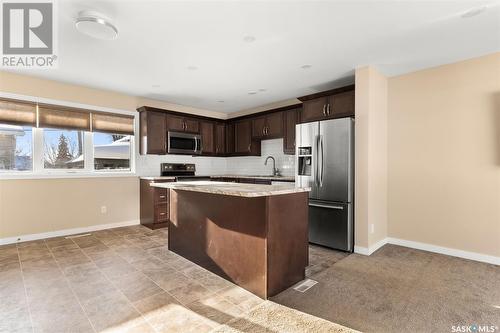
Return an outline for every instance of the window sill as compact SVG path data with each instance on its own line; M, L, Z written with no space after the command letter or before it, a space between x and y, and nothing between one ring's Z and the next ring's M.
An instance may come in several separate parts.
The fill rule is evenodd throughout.
M132 177L137 177L138 175L134 172L129 171L127 172L95 172L91 173L85 172L63 173L45 173L41 174L27 173L18 172L20 173L12 173L4 174L0 173L0 180L24 180L47 179L65 179L88 178L101 178Z

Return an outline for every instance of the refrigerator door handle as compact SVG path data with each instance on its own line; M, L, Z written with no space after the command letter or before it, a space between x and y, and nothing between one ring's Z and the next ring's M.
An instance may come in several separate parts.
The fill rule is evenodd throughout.
M318 135L315 139L315 159L314 164L315 162L315 167L314 182L316 186L320 186L319 179L319 137Z
M323 136L319 136L321 148L321 165L320 182L320 187L324 186L323 185L324 166L324 151L323 140Z
M342 210L344 209L343 206L331 205L324 205L322 204L312 203L310 201L309 206L321 208L331 209Z

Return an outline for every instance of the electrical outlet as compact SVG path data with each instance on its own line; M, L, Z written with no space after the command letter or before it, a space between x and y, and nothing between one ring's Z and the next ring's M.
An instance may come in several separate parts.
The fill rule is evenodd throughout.
M372 235L375 231L375 227L374 224L370 224L370 232Z
M107 212L107 207L105 206L101 206L101 212L102 214L106 214Z

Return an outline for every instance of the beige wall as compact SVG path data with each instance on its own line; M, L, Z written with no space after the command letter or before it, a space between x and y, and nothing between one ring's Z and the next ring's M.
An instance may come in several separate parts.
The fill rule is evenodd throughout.
M114 178L45 179L29 180L0 180L0 238L4 238L74 228L88 227L96 225L134 221L139 219L139 181L137 177L118 177ZM101 213L101 206L106 206L108 213Z
M356 132L355 149L355 246L368 248L387 237L387 78L372 67L364 67L356 70L355 82L356 86L356 95L355 99L356 113L355 134Z
M86 227L95 225L135 221L139 220L139 190L137 177L117 178L52 179L0 180L0 238L12 237L20 235L49 232L59 230ZM0 71L0 92L18 94L111 108L133 111L139 106L148 105L178 111L221 118L226 118L225 114L125 95L109 91L101 90ZM101 208L107 205L107 214L101 214Z
M389 236L397 238L490 255L500 256L500 53L391 78L388 84L388 199Z

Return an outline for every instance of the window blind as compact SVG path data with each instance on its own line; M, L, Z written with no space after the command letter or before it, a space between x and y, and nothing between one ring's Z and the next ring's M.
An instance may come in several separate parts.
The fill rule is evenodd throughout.
M8 99L0 99L0 123L16 125L32 126L36 126L36 104L34 103L14 100Z
M74 129L79 130L90 131L91 127L91 123L90 118L91 112L86 110L56 106L39 104L38 116L39 118L39 127L44 128Z
M97 132L101 132L114 134L133 135L134 133L134 129L133 116L121 115L117 114L105 113L92 113L92 131Z

